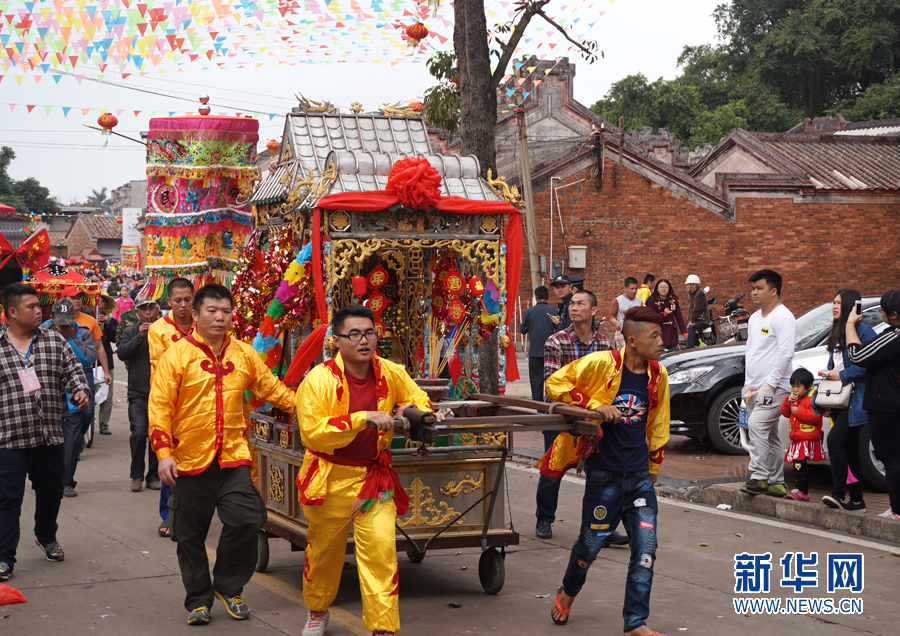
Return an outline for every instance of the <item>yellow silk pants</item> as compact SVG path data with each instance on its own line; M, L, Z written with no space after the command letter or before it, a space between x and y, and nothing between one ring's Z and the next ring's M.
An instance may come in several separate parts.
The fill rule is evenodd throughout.
M304 603L312 611L324 611L332 604L337 594L342 573L349 528L353 526L364 623L369 631L399 632L398 569L395 536L396 508L393 501L383 504L376 502L368 512L356 514L351 523L347 522L366 475L365 467L333 465L329 477L327 494L321 506L303 505L304 516L309 523L305 556L303 588Z

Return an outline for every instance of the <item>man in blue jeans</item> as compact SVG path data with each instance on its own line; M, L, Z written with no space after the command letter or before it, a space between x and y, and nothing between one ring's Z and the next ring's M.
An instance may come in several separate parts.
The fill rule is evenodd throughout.
M575 597L585 584L587 573L607 537L621 520L630 536L631 557L628 566L623 613L625 636L649 636L655 633L646 625L657 546L657 502L654 487L659 466L663 459L663 448L669 437L669 390L666 370L657 361L664 351L661 335L662 318L651 309L641 306L626 311L622 334L626 342L624 350L597 353L586 356L554 373L546 382L547 395L552 399L597 411L604 419L599 437L587 441L586 449L593 448L585 460L586 481L580 535L572 549L567 569L555 600L551 615L556 624L566 624Z
M544 345L543 370L544 382L556 371L587 354L610 349L609 341L599 330L594 328L594 319L597 308L597 299L591 291L578 291L571 295L568 306L570 325L547 339ZM536 516L537 520L535 533L538 538L547 539L552 538L552 524L555 520L561 476L551 476L542 474L539 479L536 496L537 504ZM544 431L544 444L546 453L558 435L558 431Z

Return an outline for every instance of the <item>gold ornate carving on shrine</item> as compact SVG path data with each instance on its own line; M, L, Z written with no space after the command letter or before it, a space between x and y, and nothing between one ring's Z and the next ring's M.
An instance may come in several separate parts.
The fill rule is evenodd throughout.
M284 449L288 449L290 445L290 433L286 430L279 430L279 436L278 445Z
M433 527L443 525L455 517L458 513L445 502L435 502L430 487L425 486L417 476L406 490L410 498L409 516L396 521L400 529L409 526L423 526ZM462 516L455 523L463 526L466 517Z
M263 421L257 420L255 428L255 434L256 438L261 440L268 441L269 431L269 425Z
M282 468L274 465L270 465L269 470L269 496L271 501L280 504L284 503L284 472Z
M441 494L455 498L461 494L469 494L477 490L483 486L485 478L485 471L482 471L476 481L469 473L459 482L452 479L446 484L440 487Z
M505 176L498 176L496 179L492 178L492 170L489 168L487 172L487 183L494 193L514 205L520 205L522 201L521 195L517 187L507 185Z

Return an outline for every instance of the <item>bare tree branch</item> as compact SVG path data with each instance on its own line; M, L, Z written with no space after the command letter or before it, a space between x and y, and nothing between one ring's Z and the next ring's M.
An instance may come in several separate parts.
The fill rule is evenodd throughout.
M536 12L537 14L554 27L571 43L590 57L596 57L596 52L590 50L576 40L572 39L566 31L558 24L555 21L545 14L542 8L538 8Z
M543 6L547 4L550 0L539 0L536 2L528 4L519 19L508 41L503 47L503 52L493 73L492 78L492 82L495 88L499 87L505 74L510 61L519 43L525 32L528 25L535 14L541 13Z

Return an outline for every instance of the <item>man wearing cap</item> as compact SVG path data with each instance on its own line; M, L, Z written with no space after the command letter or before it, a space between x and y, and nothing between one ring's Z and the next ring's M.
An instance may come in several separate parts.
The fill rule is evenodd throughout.
M693 274L688 276L685 282L689 292L688 297L688 307L687 322L688 326L687 347L692 348L698 346L699 342L699 338L697 334L708 326L711 321L711 317L706 295L701 286L701 281L699 276Z
M63 289L60 295L63 298L69 298L73 302L75 309L75 322L80 325L88 328L91 332L94 341L98 356L98 361L104 372L105 382L109 386L112 382L112 378L108 361L102 342L103 333L97 321L91 316L83 312L83 300L85 293L72 286ZM91 397L91 405L88 411L93 419L93 394Z
M138 301L135 310L139 320L139 324L129 326L124 331L116 354L128 367L128 414L130 427L131 467L131 492L140 492L145 479L148 488L155 490L161 489L158 474L158 460L156 454L150 449L145 474L145 463L144 459L147 449L149 423L148 416L148 404L150 389L150 360L148 336L152 324L158 319L159 305L153 299L143 299Z
M6 581L13 573L20 533L20 514L25 492L26 477L30 477L35 496L35 539L49 561L63 561L64 553L57 541L57 518L63 494L64 448L60 423L65 407L64 394L69 393L80 409L88 407L88 387L82 366L60 333L41 329L42 313L37 291L23 282L6 285L3 291L3 305L8 324L0 329L0 581Z
M555 326L555 332L560 332L567 328L571 325L571 320L568 309L572 296L572 284L570 280L567 276L561 275L555 278L551 284L551 287L556 295L557 301L558 315L550 318Z
M51 319L41 326L48 330L55 330L66 339L75 356L82 366L92 392L92 374L98 358L98 352L91 331L85 326L77 324L74 317L75 305L70 298L61 298L52 306ZM84 412L71 400L71 396L67 394L67 408L61 419L65 453L65 469L63 477L64 496L71 497L77 496L74 477L84 438L93 418L93 411L90 407Z
M104 435L111 435L109 424L112 412L114 388L114 362L112 344L115 340L118 324L118 320L112 316L117 308L115 301L111 296L102 293L100 311L97 318L102 334L102 347L108 363L109 373L108 393L106 399L99 408L98 421L99 434Z
M167 299L172 311L162 319L154 322L148 333L148 338L151 380L155 372L156 367L163 354L177 342L193 333L196 325L193 315L194 288L192 283L184 278L175 278L167 284ZM169 536L169 514L168 501L172 493L170 486L163 482L161 486L159 508L162 521L158 531L161 537Z

